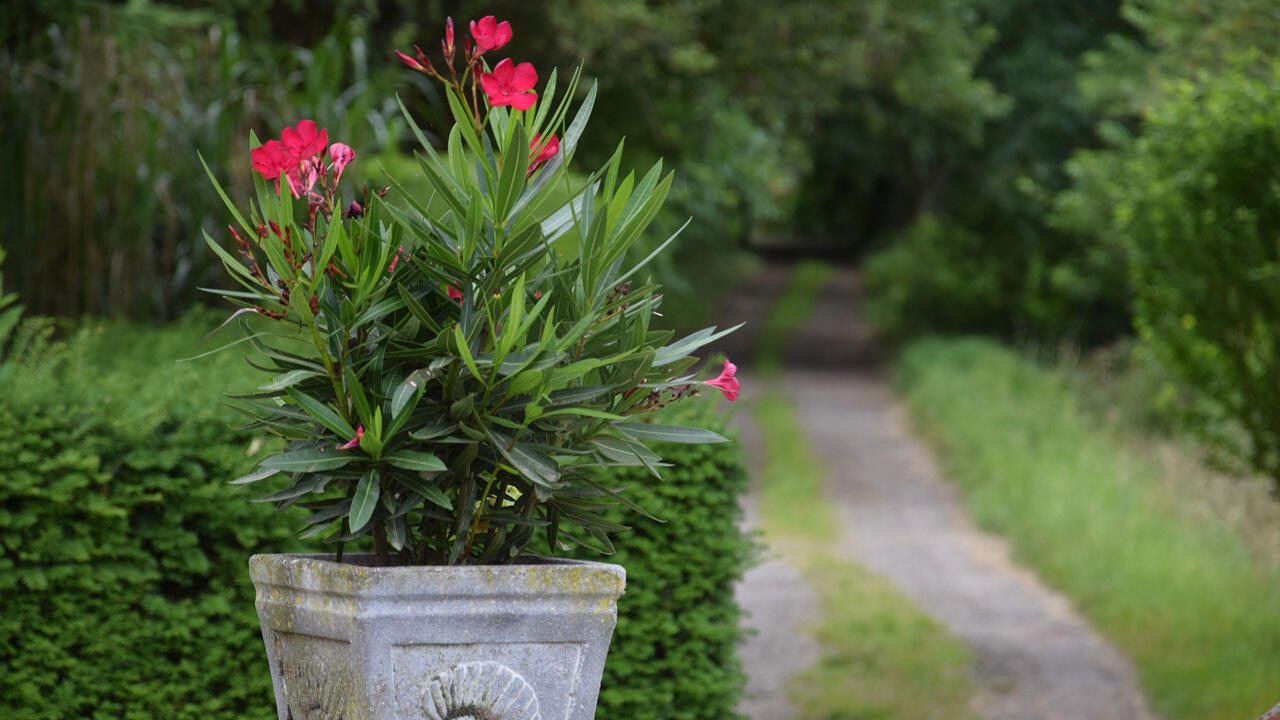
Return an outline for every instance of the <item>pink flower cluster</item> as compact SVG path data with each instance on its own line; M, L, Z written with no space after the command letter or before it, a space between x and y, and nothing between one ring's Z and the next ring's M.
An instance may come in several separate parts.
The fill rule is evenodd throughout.
M504 47L514 37L509 21L499 21L491 15L469 23L471 37L466 39L464 51L467 70L471 72L473 80L483 92L489 107L511 107L522 112L529 109L537 102L537 72L530 62L515 64L508 58L503 59L486 72L482 56L487 52ZM430 60L422 50L415 45L415 57L396 50L395 55L408 67L460 88L453 66L455 51L453 22L451 18L446 23L445 38L441 41L443 55L452 82L436 71ZM531 170L552 157L559 151L559 142L554 134L544 142L536 135L531 145ZM477 110L477 128L480 123Z
M315 122L310 120L300 120L295 127L287 127L282 131L280 139L269 141L251 151L251 167L266 179L276 181L276 191L280 193L279 180L282 172L294 197L300 197L303 192L310 193L317 180L329 170L333 173L332 186L336 186L345 166L354 159L354 151L344 143L328 144L327 130L316 126ZM326 170L322 156L327 144L330 164Z

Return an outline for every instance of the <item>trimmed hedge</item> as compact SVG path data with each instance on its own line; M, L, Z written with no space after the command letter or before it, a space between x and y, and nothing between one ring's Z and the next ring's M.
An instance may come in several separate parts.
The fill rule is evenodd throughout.
M228 429L234 417L219 406L217 386L242 372L238 357L176 366L171 362L197 344L200 329L189 323L168 333L111 325L78 334L69 344L10 368L0 403L0 617L0 704L14 720L64 718L238 717L253 707L263 719L270 716L270 685L246 569L249 552L290 547L286 529L268 521L271 507L245 502L245 492L223 481L248 468L255 438Z
M628 488L626 496L662 522L648 519L625 509L612 511L610 519L632 526L632 531L614 538L618 554L605 560L623 565L627 572L627 590L619 601L619 617L606 666L596 717L619 720L720 720L733 717L745 680L735 653L742 634L739 628L739 612L731 588L752 558L755 546L738 530L738 497L747 490L748 478L736 444L663 446L657 451L675 466L662 470L662 480L656 482L641 468L620 469L615 478ZM710 403L670 409L666 422L724 430L722 421L710 413ZM601 560L585 551L577 550L579 558Z
M271 718L275 711L246 565L251 552L302 550L269 505L245 502L257 492L226 484L252 464L252 458L275 447L271 439L231 429L237 417L219 403L222 388L250 386L254 377L234 350L181 365L172 361L217 345L200 341L211 320L200 314L164 331L114 323L86 328L62 346L8 367L0 389L0 668L0 705L13 720L64 718ZM598 714L602 718L730 718L744 682L733 655L740 636L730 585L744 569L751 546L736 529L737 497L747 482L734 445L673 447L662 483L620 473L619 484L634 484L630 496L666 523L623 515L637 529L618 538L618 561L627 567L628 581Z

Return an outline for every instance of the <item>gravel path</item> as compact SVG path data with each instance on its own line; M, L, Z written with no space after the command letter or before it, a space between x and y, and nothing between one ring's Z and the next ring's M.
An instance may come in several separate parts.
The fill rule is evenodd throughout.
M827 467L826 489L842 520L843 536L839 550L847 557L888 578L975 650L978 691L972 709L987 720L1149 720L1153 717L1137 687L1133 670L1073 609L1067 600L1011 561L1006 543L975 528L952 486L942 481L927 453L912 436L904 414L884 380L869 329L856 316L858 285L853 271L841 270L827 287L811 322L793 340L786 372L777 385L791 398L809 437ZM811 622L816 602L797 571L776 558L744 578L738 593L758 634L742 651L751 699L739 709L755 720L788 720L796 716L782 694L787 678L815 655L811 639L790 637ZM770 269L725 308L725 319L760 317L741 314L781 287L778 269ZM725 350L745 359L754 340L749 334ZM753 450L753 429L742 419L743 441Z

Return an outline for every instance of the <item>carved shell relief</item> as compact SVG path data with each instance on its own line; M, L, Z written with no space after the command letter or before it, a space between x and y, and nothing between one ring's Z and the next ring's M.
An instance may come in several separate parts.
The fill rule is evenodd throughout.
M334 678L321 676L314 673L311 666L299 664L283 670L286 678L286 704L289 720L347 720L347 697L351 690L349 683L334 682Z
M513 670L499 663L486 661L461 664L433 676L428 682L422 696L422 709L427 720L541 720L538 701L533 689L527 681Z
M321 638L285 633L274 633L277 647L288 648L289 652L281 652L279 671L284 683L284 694L286 702L287 720L347 720L351 717L349 701L353 690L353 683L347 663L348 644ZM292 662L296 658L302 658L306 661Z

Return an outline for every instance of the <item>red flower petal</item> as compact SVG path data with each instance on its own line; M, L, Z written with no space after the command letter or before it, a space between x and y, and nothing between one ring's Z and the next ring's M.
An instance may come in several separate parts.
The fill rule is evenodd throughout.
M288 164L288 156L279 140L271 140L251 151L251 168L260 173L266 180L278 180L281 171L285 169Z
M517 94L510 96L509 104L515 109L523 111L528 109L533 106L537 98L537 94L532 92Z
M559 151L559 141L556 135L552 134L543 145L541 135L535 134L533 139L530 143L530 150L532 155L530 161L533 166L553 158Z
M533 89L537 82L537 73L532 63L524 62L514 68L513 77L511 83L515 92L522 92Z
M726 398L731 401L735 400L739 393L740 389L740 382L733 376L736 374L737 366L726 359L724 367L720 376L712 380L703 381L703 383L717 388L721 390Z
M295 128L285 128L281 135L281 141L285 148L299 160L305 160L323 151L328 142L327 130L322 128L318 130L313 120L301 120Z
M336 447L336 449L341 450L353 449L358 446L361 439L364 433L363 427L359 426L356 431L356 435L352 439L345 443Z
M493 68L492 74L502 86L510 86L515 70L515 66L509 58L505 58Z
M491 73L481 75L480 80L481 86L490 105L498 106L503 95L502 88L502 84L498 78Z
M491 50L500 48L509 42L512 36L512 31L508 21L497 22L494 16L491 15L470 23L470 30L476 44L476 52L481 53Z

